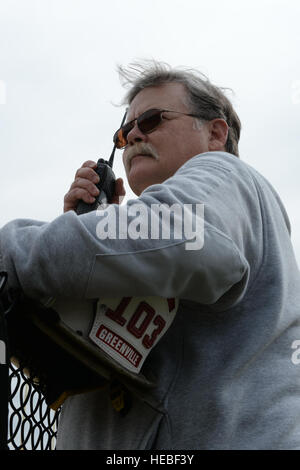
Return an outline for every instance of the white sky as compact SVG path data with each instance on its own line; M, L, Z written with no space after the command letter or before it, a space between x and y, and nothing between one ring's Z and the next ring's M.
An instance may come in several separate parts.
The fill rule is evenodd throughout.
M300 138L299 133L300 111L300 0L218 0L210 1L192 0L0 0L0 151L1 165L0 180L1 196L0 227L14 218L32 218L49 221L62 213L63 197L72 182L76 170L86 159L108 158L112 148L112 136L122 119L123 109L113 105L120 101L124 93L115 69L118 63L125 65L139 58L154 58L175 65L189 66L201 70L217 85L233 89L232 100L243 124L240 146L241 158L259 171L272 183L284 202L292 224L292 237L297 259L300 265L300 213L299 208ZM117 151L114 167L117 176L125 177L121 161L121 152ZM132 196L127 185L128 197Z

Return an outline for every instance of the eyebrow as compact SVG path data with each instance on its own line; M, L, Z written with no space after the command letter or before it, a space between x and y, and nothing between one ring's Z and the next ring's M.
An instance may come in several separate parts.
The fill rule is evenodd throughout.
M123 124L127 124L131 122L136 119L146 111L148 110L146 108L146 110L138 114L136 118L133 118L129 120L126 119L125 123ZM128 110L127 113L126 118L128 118ZM150 109L152 108L147 108Z
M145 112L149 110L156 109L160 110L161 109L160 106L157 106L149 105L149 107L148 107L138 114L137 117L134 118L129 120L129 121L126 120L124 124L127 124L135 120L140 116L145 113ZM127 108L127 116L125 117L128 117L128 112L129 108Z

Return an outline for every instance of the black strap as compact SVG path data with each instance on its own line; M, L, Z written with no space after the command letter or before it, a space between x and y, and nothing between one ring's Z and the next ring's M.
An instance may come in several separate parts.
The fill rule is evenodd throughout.
M8 412L9 390L9 372L8 361L7 344L8 346L7 337L7 333L5 313L5 308L2 301L2 293L4 289L7 279L7 273L0 272L0 450L7 450L8 430Z

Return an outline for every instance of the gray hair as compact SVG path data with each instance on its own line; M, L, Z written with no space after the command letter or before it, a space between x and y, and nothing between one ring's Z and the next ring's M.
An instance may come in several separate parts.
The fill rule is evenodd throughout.
M221 118L225 120L229 127L228 137L225 146L226 151L239 157L238 145L241 129L241 122L231 103L223 91L228 89L218 87L212 84L206 76L197 70L184 68L173 68L165 62L149 61L134 62L127 67L118 66L118 71L122 84L126 87L130 86L129 90L124 97L123 104L130 104L136 95L145 88L172 82L182 83L187 91L188 105L192 113L199 115L200 119L207 121L217 118Z

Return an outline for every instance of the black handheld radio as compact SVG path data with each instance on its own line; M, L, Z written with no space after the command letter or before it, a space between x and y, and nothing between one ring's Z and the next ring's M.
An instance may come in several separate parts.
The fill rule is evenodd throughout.
M87 203L81 200L77 205L76 212L78 215L86 213L97 209L100 205L109 203L114 195L115 193L115 184L116 178L112 168L114 158L114 154L116 149L116 145L114 145L111 156L108 161L101 158L97 161L97 166L95 170L101 180L96 184L96 185L99 190L99 194L96 199L93 203ZM126 111L123 118L121 124L121 128L126 118L127 111Z

